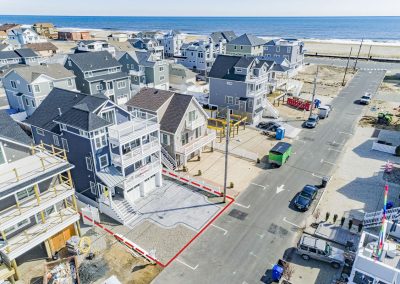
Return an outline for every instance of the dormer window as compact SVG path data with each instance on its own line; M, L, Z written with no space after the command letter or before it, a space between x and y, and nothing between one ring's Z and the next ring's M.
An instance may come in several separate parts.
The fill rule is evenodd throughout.
M242 73L243 69L242 71L242 68L236 68L236 72L238 73Z

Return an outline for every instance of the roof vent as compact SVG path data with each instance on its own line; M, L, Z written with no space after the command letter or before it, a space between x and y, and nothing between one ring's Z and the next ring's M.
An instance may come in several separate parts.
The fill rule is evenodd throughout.
M61 108L58 108L59 116L63 115L62 114Z

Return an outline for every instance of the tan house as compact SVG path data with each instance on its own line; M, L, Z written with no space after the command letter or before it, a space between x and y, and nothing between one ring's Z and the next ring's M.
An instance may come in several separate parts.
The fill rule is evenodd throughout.
M58 48L52 43L50 42L44 42L42 43L33 43L24 45L24 48L29 48L33 50L37 53L45 57L51 56L57 53Z
M35 23L32 27L36 32L38 34L42 36L44 36L51 39L56 39L58 38L58 34L57 31L52 23Z
M18 24L13 24L5 23L7 24L0 25L0 40L9 38L8 37L8 32L12 30L13 29L19 28L22 26Z
M62 31L64 32L59 31L58 34L58 39L61 40L74 41L85 40L89 40L90 38L90 33L87 31L79 31L75 32L67 31Z

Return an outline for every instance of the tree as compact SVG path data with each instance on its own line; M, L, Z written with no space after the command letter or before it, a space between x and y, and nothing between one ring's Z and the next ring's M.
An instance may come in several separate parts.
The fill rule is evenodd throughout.
M319 218L321 213L320 209L317 209L313 214L314 220L315 218L315 222L316 224Z
M284 268L283 277L285 280L290 281L290 280L295 272L295 268L290 263L286 262L284 264Z

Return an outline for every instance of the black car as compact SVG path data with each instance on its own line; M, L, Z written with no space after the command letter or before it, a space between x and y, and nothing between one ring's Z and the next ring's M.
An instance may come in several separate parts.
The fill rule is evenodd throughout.
M275 122L260 122L257 126L257 128L261 128L259 129L275 132L277 131L277 128L281 127L281 125Z
M317 125L319 120L319 116L317 114L313 114L307 119L309 120L305 121L304 126L307 128L315 128Z
M296 197L294 201L294 206L297 208L302 211L307 211L311 205L316 196L318 191L316 187L311 185L306 185L302 190Z

